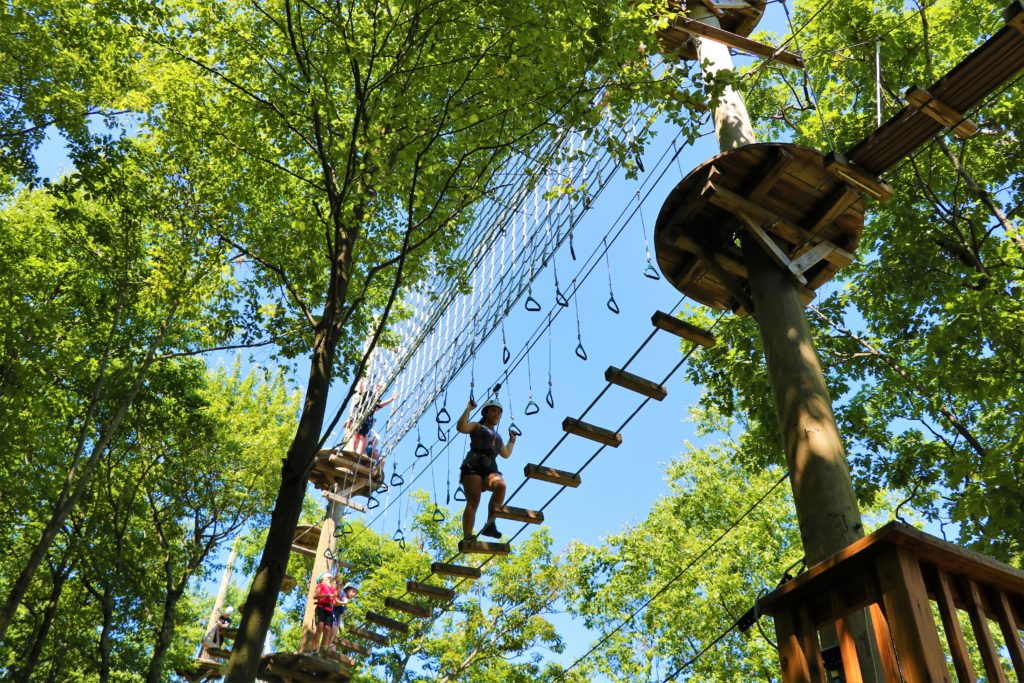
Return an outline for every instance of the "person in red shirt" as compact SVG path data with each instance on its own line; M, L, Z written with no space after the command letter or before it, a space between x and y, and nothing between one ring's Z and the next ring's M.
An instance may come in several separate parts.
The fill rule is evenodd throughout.
M335 612L335 605L340 604L340 600L338 590L335 584L335 576L326 572L318 581L315 597L316 605L315 613L316 627L312 643L314 651L323 651L330 648L335 634L335 625L337 621L337 616Z

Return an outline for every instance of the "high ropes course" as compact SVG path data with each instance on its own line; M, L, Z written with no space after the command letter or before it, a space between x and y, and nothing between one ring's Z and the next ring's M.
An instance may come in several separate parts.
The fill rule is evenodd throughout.
M619 314L608 250L629 226L640 226L646 258L642 273L651 280L666 280L686 297L721 312L755 316L762 334L775 397L798 395L779 408L789 471L699 554L703 556L788 478L791 482L809 570L775 590L663 680L674 680L734 628L749 628L762 614L774 617L784 683L825 682L839 670L847 681L951 681L940 641L944 633L958 679L976 681L957 610L968 613L988 679L1005 681L987 620L998 621L1018 679L1024 679L1024 648L1021 637L1024 573L894 522L864 538L841 447L818 444L805 433L835 430L832 422L808 428L809 403L830 405L817 363L791 351L801 343L814 348L802 310L816 290L854 260L865 216L865 198L886 202L894 192L880 177L944 130L968 138L978 129L967 116L1007 84L1024 65L1024 4L1015 1L1004 11L1005 26L929 88L908 85L905 107L844 154L824 153L789 143L755 143L742 100L730 87L710 113L722 152L684 175L678 158L686 145L673 141L645 173L634 200L621 212L585 259L576 254L575 230L621 168L607 151L611 137L628 146L648 122L638 109L623 126L608 119L594 130L562 129L545 143L544 155L560 161L539 170L525 154L492 178L493 191L458 248L456 257L474 265L467 282L439 276L404 301L401 320L388 332L402 342L371 352L340 439L319 453L309 481L329 500L322 524L297 528L292 551L315 558L303 629L312 632L315 578L326 571L359 570L344 554L354 539L347 512L373 513L383 528L389 508L399 506L394 541L405 544L400 501L427 472L432 477L434 521L444 522L433 464L446 455L445 504L452 502L450 450L457 441L449 389L468 372L470 401L506 397L511 431L516 431L512 380L522 385L522 366L527 366L527 415L556 406L551 347L552 324L565 312L576 326L576 357L588 359L580 318L580 288L592 275L608 277L607 310ZM404 593L387 596L326 653L278 652L263 656L260 676L267 681L348 681L357 659L398 637L430 626L496 556L507 555L521 534L545 521L545 509L566 490L585 486L584 471L603 451L623 445L623 431L647 404L667 397L666 384L698 348L715 345L714 329L700 329L677 319L672 311L651 311L652 330L631 354L604 372L605 385L587 405L567 408L560 435L543 456L524 466L522 483L487 518L521 525L501 542L464 538L453 553L432 563L429 572L406 581ZM664 53L701 62L706 71L732 69L730 48L801 70L805 57L786 48L806 26L792 27L788 43L775 48L749 39L765 8L763 0L693 2L657 35ZM656 335L671 335L684 341L682 357L653 381L629 370ZM362 453L351 428L369 419L390 393L395 398L389 416L378 429L381 446L374 458ZM641 399L618 424L595 424L587 418L602 399L622 403L625 390ZM551 459L569 438L593 442L594 452L575 470L556 469ZM510 348L504 320L521 305L541 320L519 347ZM606 631L592 648L561 672L561 679L653 602L700 558L669 579L626 619ZM683 177L665 199L655 222L643 208L661 178L674 169ZM205 650L189 680L217 679L227 646ZM492 338L501 341L500 373L478 378L477 353ZM511 505L526 487L541 489L547 501L533 509ZM576 271L559 273L556 255L568 249ZM847 517L850 529L824 529L821 517ZM415 432L412 458L402 457L396 447ZM941 614L941 633L930 613L930 600ZM552 292L554 303L545 311L540 291ZM823 646L819 633L832 632L833 646ZM547 357L546 367L531 361L531 354ZM392 471L379 467L377 457L388 458ZM549 271L553 281L542 285L537 276ZM465 501L460 485L453 499Z

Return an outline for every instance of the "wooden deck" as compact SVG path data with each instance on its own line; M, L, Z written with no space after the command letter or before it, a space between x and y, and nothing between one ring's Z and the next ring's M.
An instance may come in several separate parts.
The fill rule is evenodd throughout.
M324 450L319 452L314 462L314 466L308 478L318 488L324 491L331 491L335 489L337 494L347 499L357 496L369 497L380 485L384 480L383 474L372 459L366 456L347 451Z
M328 683L347 683L352 675L350 666L337 659L318 654L302 653L274 653L263 656L260 661L259 674L260 679L272 683L307 683L313 681Z

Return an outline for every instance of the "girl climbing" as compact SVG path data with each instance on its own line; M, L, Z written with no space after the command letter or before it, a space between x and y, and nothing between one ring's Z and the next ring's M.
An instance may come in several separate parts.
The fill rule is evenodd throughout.
M469 416L477 405L471 398L456 425L457 432L470 435L470 449L460 468L460 480L465 493L466 503L463 518L464 539L470 540L474 539L473 529L482 491L490 491L489 515L503 505L506 485L497 466L497 457L510 458L517 436L510 428L507 445L496 430L504 409L495 397L482 404L480 422L469 422ZM481 535L497 538L502 537L492 519L480 531Z

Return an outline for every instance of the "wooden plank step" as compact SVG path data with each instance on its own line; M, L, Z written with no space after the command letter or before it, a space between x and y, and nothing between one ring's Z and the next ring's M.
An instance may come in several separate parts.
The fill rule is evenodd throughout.
M652 324L657 328L708 348L714 346L716 342L715 336L711 333L663 312L657 310L652 317Z
M514 521L526 523L541 524L544 522L544 515L542 511L537 511L515 507L503 506L490 513L495 518L506 519Z
M738 50L776 61L795 68L804 69L804 59L798 55L783 49L770 46L720 28L695 20L679 16L671 26L692 35L700 36Z
M463 578L478 579L481 575L481 571L477 568L468 566L434 562L431 566L431 571L436 574L453 577Z
M534 464L527 464L524 468L524 474L527 478L540 480L575 488L579 486L581 482L581 477L577 474L538 465Z
M339 495L329 491L322 491L323 495L329 499L359 512L367 512L367 507L348 498Z
M464 539L459 541L458 547L460 553L472 554L508 555L510 552L510 545L506 543L501 543L481 541L472 541Z
M667 396L667 391L664 386L621 369L610 366L605 373L605 379L609 382L656 400L661 401Z
M575 418L568 417L563 420L562 429L568 433L583 437L611 447L617 447L621 445L622 439L619 433L584 422Z
M390 639L388 636L355 626L349 626L348 629L349 633L373 642L386 646L390 644Z
M370 656L372 653L371 649L348 639L341 638L336 641L337 646L339 647L364 656Z
M408 624L375 612L368 612L365 616L368 622L381 626L390 630L399 632L404 634L408 632L409 628Z
M394 598L389 597L385 599L385 606L389 608L397 610L416 617L427 618L431 616L431 610L425 607L409 602Z
M448 601L454 599L456 595L455 591L445 587L413 581L409 581L406 585L407 591L434 599Z
M206 646L206 654L211 657L226 659L230 657L232 650L219 647L211 646Z
M355 666L355 659L350 656L331 650L326 650L320 653L322 655L339 662L349 667Z

